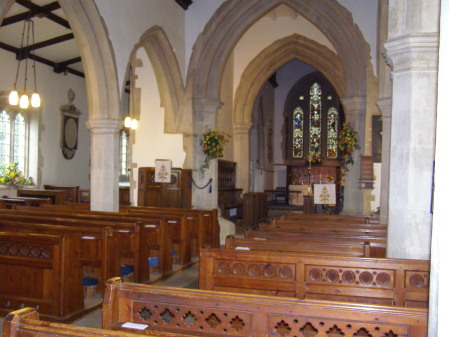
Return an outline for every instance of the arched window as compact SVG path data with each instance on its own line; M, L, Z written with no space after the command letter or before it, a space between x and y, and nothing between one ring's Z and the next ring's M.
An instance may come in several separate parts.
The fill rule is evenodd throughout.
M324 76L317 72L315 72L302 78L293 86L288 95L285 106L286 126L286 149L285 158L289 164L302 166L311 160L322 163L327 163L336 166L338 149L337 142L338 133L342 125L341 118L342 115L340 101L334 89Z
M27 162L28 156L27 147L29 122L25 112L21 111L2 110L0 113L0 165L12 163L19 163L19 169L26 174L27 172Z

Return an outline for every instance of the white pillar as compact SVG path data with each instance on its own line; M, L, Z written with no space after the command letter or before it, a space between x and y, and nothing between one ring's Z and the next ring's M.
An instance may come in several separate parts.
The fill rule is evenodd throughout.
M352 128L358 132L358 139L361 149L353 151L353 156L354 164L347 167L350 168L345 177L344 196L344 203L343 214L356 214L361 215L363 208L363 191L359 188L360 170L360 157L362 154L364 143L365 114L366 102L365 97L349 97L341 100L344 107L346 121Z
M438 336L443 337L448 335L447 321L450 310L450 288L447 283L450 278L450 246L447 241L450 236L450 227L448 221L448 192L450 188L450 180L448 176L448 144L450 144L450 132L447 131L450 124L450 116L449 112L450 98L448 91L450 84L450 66L448 61L450 57L450 0L441 0L439 60L438 95L436 129L435 182L433 215L430 288L429 301L429 325L428 337L434 337Z
M119 131L121 124L120 120L104 119L93 119L86 123L87 127L90 131L91 135L91 173L90 177L91 183L91 210L100 211L118 211L119 207Z
M434 157L436 106L438 39L437 34L418 34L398 37L388 40L385 45L389 62L392 67L393 91L392 97L391 148L389 187L389 219L387 257L425 259L430 259L431 221L432 217L431 212L432 174Z
M218 163L217 159L211 160L209 167L203 175L200 171L200 166L204 163L205 156L200 145L200 133L205 130L217 127L217 112L222 104L219 100L211 99L195 99L193 100L195 111L196 130L195 133L199 136L194 139L194 164L193 177L194 181L197 186L193 185L192 200L192 204L194 208L198 208L213 209L218 208ZM209 183L209 179L213 179L211 185L203 189L199 189Z
M249 192L249 178L250 168L249 131L252 124L248 123L233 123L234 149L234 154L235 160L237 164L236 181L236 188L242 188L244 193Z
M380 222L384 224L388 224L389 200L389 178L390 158L391 136L391 98L384 99L380 99L376 102L382 114L382 158L381 175L380 198Z

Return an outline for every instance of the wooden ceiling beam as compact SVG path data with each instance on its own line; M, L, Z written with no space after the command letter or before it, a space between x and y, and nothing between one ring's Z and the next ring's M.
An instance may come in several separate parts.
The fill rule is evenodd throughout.
M30 12L36 14L33 16L41 15L41 14L46 18L66 28L71 29L70 25L68 21L52 13L52 12L51 8L55 7L54 3L47 5L49 6L51 5L53 6L48 9L46 8L47 6L42 6L42 7L35 4L28 0L16 0L16 3L21 5L26 8L30 10Z
M44 41L37 43L33 45L28 46L28 50L30 51L46 47L63 42L74 39L74 35L71 33L69 34L68 34L60 36Z
M187 10L190 5L192 4L192 0L174 0L185 10Z
M25 20L29 17L31 18L37 16L38 16L43 12L37 12L33 10L29 10L29 11L12 16L4 19L1 24L1 27L9 25L20 22ZM61 8L58 2L56 1L54 2L49 4L42 7L40 7L44 12L44 13L53 11Z
M81 61L81 58L76 58L59 63L58 64L54 62L49 60L30 53L27 56L28 58L51 67L52 67L54 70L57 65L62 63L63 64L68 62L71 64L76 63L75 59ZM0 42L0 48L7 51L14 53L18 55L20 48L17 48L13 46L11 46L2 42ZM68 67L66 67L62 72L66 73L66 72L80 77L85 78L85 77L84 73ZM53 71L57 73L55 70Z

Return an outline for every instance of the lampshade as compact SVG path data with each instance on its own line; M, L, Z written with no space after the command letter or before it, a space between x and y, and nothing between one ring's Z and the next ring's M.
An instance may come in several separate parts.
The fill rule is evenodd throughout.
M40 107L41 102L39 94L35 92L35 93L32 94L31 99L31 106L35 108L36 108Z
M132 119L131 124L131 128L132 130L136 130L138 127L138 121L136 119Z
M9 104L14 106L18 104L19 102L19 96L17 90L12 90L9 96Z
M131 117L129 116L127 116L124 121L124 125L125 127L130 128L132 123Z
M27 90L28 68L28 59L32 59L32 73L34 81L34 89L31 98L31 106L35 108L40 107L40 97L37 92L36 83L36 73L34 48L29 49L30 45L35 45L34 34L34 23L31 17L32 11L28 11L28 17L24 21L20 48L17 53L17 59L18 61L14 87L9 96L9 101L10 105L15 106L19 103L20 109L27 109L30 104L30 100L27 94ZM19 78L21 62L23 59L25 63L25 68L23 72L24 77L23 82L24 80L23 89L18 90L22 93L19 101L19 93L16 89Z
M29 100L28 95L24 94L20 97L19 105L21 107L19 108L26 109L29 107Z

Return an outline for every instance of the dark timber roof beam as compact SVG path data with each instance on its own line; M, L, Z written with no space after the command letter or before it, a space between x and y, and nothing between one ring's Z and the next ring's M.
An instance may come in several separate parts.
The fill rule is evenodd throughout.
M174 0L185 10L187 10L190 5L192 4L192 0Z

